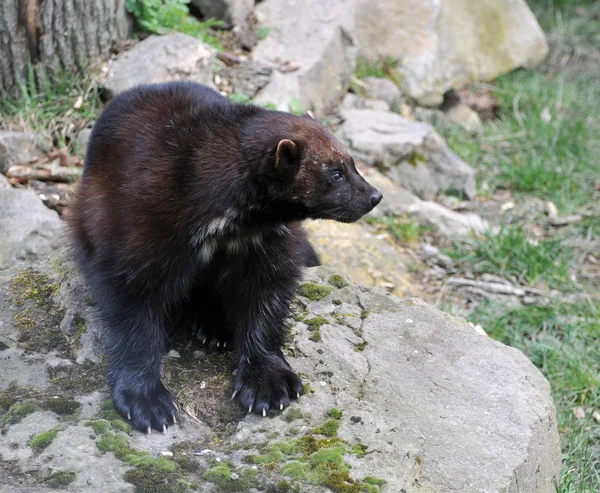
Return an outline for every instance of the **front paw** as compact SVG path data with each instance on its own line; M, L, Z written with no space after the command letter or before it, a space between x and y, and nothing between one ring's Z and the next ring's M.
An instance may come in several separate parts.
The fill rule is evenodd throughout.
M152 428L165 432L169 424L176 422L176 409L172 395L165 387L160 380L143 384L133 377L131 382L127 382L122 379L117 380L111 387L111 394L116 410L130 421L133 427L143 432L150 433Z
M233 395L247 411L265 416L270 409L280 411L287 407L292 399L298 398L302 393L302 381L290 368L283 356L271 355L267 357L256 357L250 360L244 360L238 364L238 371L235 382Z

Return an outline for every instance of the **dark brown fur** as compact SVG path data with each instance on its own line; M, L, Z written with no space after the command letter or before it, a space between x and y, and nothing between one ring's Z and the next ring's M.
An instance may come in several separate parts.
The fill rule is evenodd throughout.
M138 87L110 101L92 131L82 179L69 219L77 259L106 326L109 361L108 378L115 407L140 430L163 429L176 416L172 397L160 381L160 358L168 336L191 320L205 343L228 344L236 351L237 371L234 388L241 405L257 413L285 407L302 392L302 384L280 352L284 337L283 327L302 267L319 263L298 221L312 216L352 222L371 210L381 199L381 194L362 179L344 147L317 121L247 105L233 105L213 90L190 82Z

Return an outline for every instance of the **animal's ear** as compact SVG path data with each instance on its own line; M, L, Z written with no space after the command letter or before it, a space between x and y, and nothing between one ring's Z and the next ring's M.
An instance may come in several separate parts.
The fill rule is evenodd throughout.
M275 158L275 166L276 170L285 170L290 167L297 167L300 159L300 149L297 143L288 139L281 139L277 146Z

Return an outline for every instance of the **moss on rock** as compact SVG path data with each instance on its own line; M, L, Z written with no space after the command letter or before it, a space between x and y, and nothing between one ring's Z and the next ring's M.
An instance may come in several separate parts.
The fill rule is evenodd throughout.
M309 299L313 301L317 301L322 299L329 295L332 291L331 287L320 285L313 283L306 283L301 285L298 289L298 294Z
M40 452L51 444L58 432L58 429L52 429L35 435L30 439L28 443L34 452Z

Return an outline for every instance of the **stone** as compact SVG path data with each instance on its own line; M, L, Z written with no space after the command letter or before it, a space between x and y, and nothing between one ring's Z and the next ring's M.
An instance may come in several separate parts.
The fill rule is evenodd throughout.
M489 229L489 223L474 213L460 213L452 210L436 202L422 200L390 180L389 178L375 170L369 170L366 177L369 182L380 190L384 196L382 203L369 214L374 217L402 215L408 215L415 219L420 225L432 228L437 233L448 238L465 237L475 232L482 233Z
M483 124L478 113L467 105L462 103L458 103L451 106L444 111L446 117L451 121L465 129L466 131L477 135L482 133L483 129Z
M357 286L332 268L322 267L307 269L302 282L321 285L322 298L313 300L298 294L286 349L291 367L302 376L306 393L281 414L268 418L223 411L214 426L193 417L193 409L232 404L221 387L215 403L205 396L216 382L231 382L230 357L225 353L206 354L206 365L194 362L190 347L180 343L181 358L175 380L189 375L198 366L206 366L202 380L208 384L195 396L176 393L180 408L178 423L163 433L124 433L126 424L112 416L103 379L93 387L77 387L77 381L93 372L102 373L101 365L72 363L72 378L49 389L32 386L38 407L19 421L3 425L0 453L6 467L0 468L0 490L34 493L48 490L43 483L56 471L74 472L68 490L79 493L109 490L126 493L137 491L129 481L161 482L162 491L176 491L180 481L197 484L200 492L222 490L215 481L224 480L227 491L245 491L242 481L252 481L253 489L269 491L285 481L297 485L299 491L325 491L335 481L355 481L356 489L368 490L368 482L385 482L382 491L465 491L551 493L560 473L561 460L555 412L548 382L522 353L476 332L466 321L445 314L415 298L402 300L381 289ZM86 312L90 304L81 278L65 251L30 266L57 286L44 302L52 312ZM0 271L0 341L13 347L14 313L30 308L32 317L39 315L30 299L16 307L9 288L23 267ZM82 407L77 414L59 417L42 403L57 396L78 401ZM17 358L29 357L32 369L57 358L51 346L13 355ZM28 443L33 435L53 429L58 431L46 448L34 454ZM145 476L144 462L157 459L170 476ZM62 357L71 359L78 343L72 339ZM11 391L10 381L3 388L21 404L20 392ZM127 449L128 459L105 449ZM6 360L0 358L0 374L5 375ZM162 371L166 379L175 367Z
M127 51L120 54L118 58L109 62L106 76L103 85L109 97L113 97L139 84L161 83L171 81L184 80L211 85L213 76L213 69L216 58L216 50L195 38L181 33L173 33L163 36L151 35Z
M223 28L229 29L229 28L243 24L246 20L248 16L252 11L254 6L254 0L192 0L190 4L197 8L205 19L211 18L223 21Z
M38 147L35 134L26 132L6 131L0 131L0 173L6 173L9 167L15 165L20 165L25 164L40 155L43 151Z
M221 67L218 73L218 77L223 81L227 81L228 85L222 89L225 89L231 94L243 95L249 98L253 98L257 93L269 83L273 70L258 63L248 60L230 67L226 66ZM217 84L220 90L222 88Z
M544 34L525 0L489 0L474 2L459 0L408 0L400 2L396 0L356 0L354 15L354 33L360 55L370 58L388 57L399 62L396 68L403 92L423 105L440 105L445 91L463 86L472 81L488 81L519 67L531 68L544 59L548 52L548 46Z
M368 109L378 111L386 111L390 109L389 103L383 100L374 99L370 99L351 93L347 93L344 97L340 108L345 109Z
M376 286L387 289L398 296L417 296L423 294L412 280L410 274L410 266L414 265L413 258L394 243L390 243L383 238L371 232L367 225L360 223L346 224L323 220L307 221L305 227L309 235L309 239L319 255L322 263L337 269L353 281L368 287Z
M47 208L33 190L12 188L4 177L0 175L0 203L2 207L0 211L0 256L0 270L5 269L19 262L36 260L54 251L64 244L64 238L62 222L56 212Z
M348 87L350 78L355 69L355 52L353 39L351 34L342 22L347 6L343 0L324 2L320 0L266 0L257 5L255 12L261 25L271 28L268 36L257 44L253 56L255 61L271 66L275 69L269 84L261 90L255 99L257 103L274 103L278 109L287 111L298 105L302 111L312 110L318 115L324 115L337 107ZM290 107L291 102L297 103Z
M368 164L384 171L387 176L421 198L430 199L441 193L454 192L461 194L470 199L476 195L474 170L453 153L430 125L406 119L395 113L376 111L365 109L346 109L341 111L341 115L344 120L338 131L340 139L348 145L356 157Z
M91 135L92 129L84 129L79 132L76 141L76 150L78 155L84 158L86 154L89 141Z
M367 77L362 80L366 85L366 93L369 98L386 101L390 108L394 105L399 103L402 99L402 95L400 90L396 84L390 80L385 78L371 77Z

